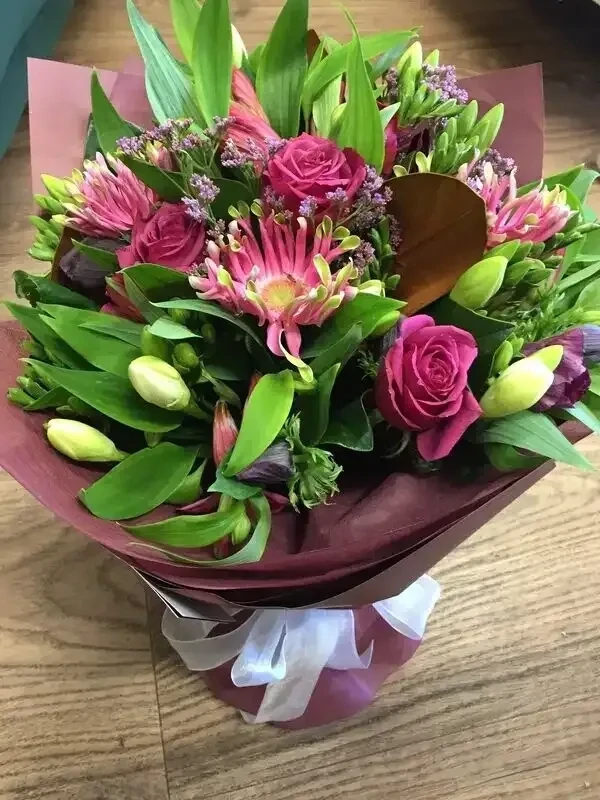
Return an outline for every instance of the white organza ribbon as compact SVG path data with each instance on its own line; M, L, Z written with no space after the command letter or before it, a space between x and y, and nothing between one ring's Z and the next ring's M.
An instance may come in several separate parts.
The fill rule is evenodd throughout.
M165 609L161 631L191 671L211 670L236 658L231 670L231 678L234 685L240 687L266 685L264 697L256 715L241 713L251 723L278 722L296 719L304 713L322 670L326 667L337 670L366 669L371 664L373 641L362 654L357 652L353 611L349 610L325 609L269 609L258 611L233 631L209 638L209 634L217 623L177 617L171 610ZM434 579L425 575L395 597L375 603L374 608L393 629L410 639L422 640L428 618L440 595L440 587Z

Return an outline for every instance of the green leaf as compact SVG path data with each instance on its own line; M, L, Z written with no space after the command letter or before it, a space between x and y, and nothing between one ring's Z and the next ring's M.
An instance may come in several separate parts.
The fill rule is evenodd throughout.
M168 556L173 560L181 563L207 567L221 568L259 562L265 551L271 528L271 513L269 504L265 497L252 497L248 502L255 514L257 521L252 535L241 549L229 557L222 559L200 560L174 554L159 547L141 544L137 546L160 552ZM237 519L233 518L230 524L230 530ZM216 526L220 522L216 520L212 524ZM183 516L174 519L185 519ZM185 543L179 546L190 546ZM200 519L198 516L192 519ZM135 532L131 528L129 532ZM185 537L185 530L182 536Z
M202 493L202 481L207 462L206 457L196 469L188 474L179 485L167 498L165 502L169 504L180 505L187 505L199 499ZM205 448L196 448L200 450Z
M168 442L162 442L154 447L142 449L126 458L88 488L80 491L79 498L92 514L100 519L113 520L132 519L143 515L160 506L177 488L188 474L196 458L196 448L184 448Z
M575 305L579 308L592 310L600 308L600 277L585 286L580 293Z
M206 547L217 542L229 533L243 513L243 506L237 503L230 509L202 515L185 515L175 516L160 522L133 526L124 525L125 530L139 538L167 545L171 547L193 548Z
M92 114L96 133L101 148L104 153L113 153L117 148L117 141L122 138L136 136L135 131L119 114L107 96L99 80L97 73L93 71L91 79L91 94Z
M521 453L514 447L508 444L492 443L488 443L484 445L485 452L492 466L501 471L512 471L524 469L533 469L544 463L545 458Z
M111 317L105 321L101 320L97 321L88 321L81 323L81 328L104 334L106 336L112 337L140 348L140 337L144 326L129 320L111 315L107 314L103 316Z
M322 443L334 444L349 449L362 452L372 451L374 446L373 431L363 404L363 398L360 397L334 414L327 430L322 439Z
M588 266L573 272L571 272L559 282L558 287L561 292L572 287L583 281L587 281L600 271L600 260L595 263L593 263ZM578 244L579 242L573 243Z
M319 135L323 137L329 137L331 130L332 117L335 110L340 104L340 100L342 77L340 76L327 85L314 102L312 106L312 115Z
M216 478L212 485L208 487L207 492L217 493L225 495L237 500L244 500L258 495L262 493L260 486L247 484L234 478L229 478L223 475L221 471L217 470Z
M320 375L330 368L334 364L339 363L343 366L349 360L359 347L364 338L363 332L361 324L357 323L352 326L345 334L341 336L330 346L320 352L310 364L316 377Z
M255 76L260 62L265 45L265 43L259 43L256 47L249 55L248 59L250 67Z
M134 305L146 322L151 324L162 317L164 313L154 306L140 287L136 280L125 271L123 274L124 287L128 298Z
M30 274L19 269L12 274L15 284L15 292L18 298L26 298L33 307L39 302L46 303L57 303L62 305L85 309L92 309L96 308L95 304L86 297L65 287L46 277Z
M286 0L262 52L258 66L256 77L256 89L258 97L275 131L285 138L291 138L298 134L303 87L307 69L306 41L308 22L308 0Z
M214 183L219 187L219 193L214 201L211 205L212 212L217 219L222 219L227 220L230 216L228 210L231 205L236 206L241 202L245 202L249 205L254 201L254 194L247 185L239 181L222 178L215 178Z
M213 316L225 320L243 331L264 349L264 342L253 327L249 325L240 318L227 311L215 303L199 299L182 300L173 300L155 303L153 304L155 308L164 309L180 308L199 312L208 316Z
M378 296L360 292L352 301L343 305L328 322L324 324L316 339L302 352L302 357L306 359L320 355L323 351L337 344L338 340L342 337L356 324L360 324L363 332L363 338L367 338L374 331L381 320L392 311L401 309L406 303L392 298Z
M346 71L349 56L355 42L351 42L333 49L328 47L332 52L318 64L308 77L305 84L303 101L308 107L312 106L314 100L329 83L339 77ZM404 31L398 31L362 37L361 41L364 58L370 59L395 47L405 47L415 35L414 29ZM329 40L327 36L325 40L327 44Z
M299 398L302 441L308 445L316 445L320 442L328 427L331 404L331 395L341 364L337 362L323 373L318 380L316 390Z
M44 321L57 335L90 364L96 368L112 374L127 377L128 365L141 354L139 347L113 337L109 337L99 332L83 328L77 316L69 314L70 308L58 306L58 313L51 317L47 317Z
M407 47L408 41L402 41L399 43L392 47L385 52L373 63L372 68L371 76L374 80L381 76L389 69L396 66Z
M186 192L185 179L182 173L173 171L166 171L156 165L125 154L120 154L119 158L145 185L156 192L160 198L168 202L177 203Z
M27 411L34 411L45 410L51 408L55 408L67 404L69 397L69 393L61 387L56 387L47 391L39 398L35 400L24 409Z
M192 67L195 91L198 105L207 125L211 125L214 117L227 117L229 112L233 63L231 22L228 0L204 0L194 34L193 44Z
M134 429L150 432L165 432L173 430L178 427L182 419L182 413L164 410L145 401L137 394L127 379L108 373L59 368L30 360L36 371L42 378L63 387L72 395L77 397L108 417Z
M354 32L352 47L348 55L346 96L347 100L337 141L340 147L348 147L355 150L380 173L384 160L384 135L376 99L373 93L372 83L367 71L360 39L354 23L350 19Z
M591 380L591 384L588 391L597 396L600 396L600 365L595 365L588 368Z
M152 300L157 301L162 299L162 294L167 299L175 294L180 295L188 291L192 296L195 294L189 285L188 275L178 270L155 264L137 264L125 269L122 274L133 279L140 289Z
M600 175L598 171L590 169L582 169L569 185L564 183L561 185L566 185L577 198L583 203L586 199L590 189L593 184Z
M600 421L594 412L584 403L580 401L570 408L563 409L566 413L583 424L592 431L598 435L600 432Z
M188 118L196 119L198 111L192 93L190 81L182 67L170 52L154 27L147 22L137 9L132 0L127 0L127 7L131 26L141 52L145 65L145 79L148 98L152 109L159 122L163 124L167 119Z
M96 264L106 270L108 274L113 273L119 269L118 259L115 253L97 247L91 246L75 239L72 240L73 247L86 256Z
M272 443L279 434L289 415L294 397L294 380L290 370L285 370L279 373L263 375L246 402L239 434L230 456L226 467L223 471L226 477L232 477L255 461Z
M384 130L387 126L392 120L398 111L402 103L395 103L380 110L380 117L382 126Z
M200 13L200 6L196 0L170 0L171 14L172 21L177 41L186 60L191 64L192 58L194 34Z
M529 411L523 411L494 422L480 434L479 440L485 443L492 442L506 444L587 470L593 469L593 465L572 445L550 418L543 414Z
M29 332L32 337L42 345L50 357L65 366L74 369L87 369L88 365L85 360L59 337L54 332L45 322L46 317L39 310L9 302L5 302L6 307L17 321Z
M179 340L193 338L201 338L199 335L188 328L186 326L171 319L167 316L163 316L153 322L149 329L152 334L161 338L172 340Z

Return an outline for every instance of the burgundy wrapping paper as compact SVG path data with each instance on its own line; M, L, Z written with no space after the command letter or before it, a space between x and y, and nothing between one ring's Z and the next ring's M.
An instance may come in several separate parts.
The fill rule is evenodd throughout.
M299 730L323 725L339 721L355 715L371 704L383 682L414 655L420 644L420 640L411 640L393 630L372 607L368 607L355 611L355 621L357 648L361 653L374 641L373 657L370 667L365 670L338 671L327 668L323 670L306 710L302 716L294 720L272 724L284 729ZM265 691L264 687L252 687L238 688L231 681L230 672L233 661L202 674L211 692L219 699L236 708L253 714L257 712ZM217 634L225 631L216 629Z
M543 168L544 138L544 102L542 68L539 63L486 73L462 80L460 85L468 91L470 98L478 101L480 113L484 113L501 101L504 105L504 116L501 128L493 146L504 155L514 158L518 166L517 176L518 184L523 185L541 179Z

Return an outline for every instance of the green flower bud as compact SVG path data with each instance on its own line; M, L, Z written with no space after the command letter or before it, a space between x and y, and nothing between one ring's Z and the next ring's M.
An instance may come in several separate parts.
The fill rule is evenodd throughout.
M55 449L64 455L76 461L104 462L121 461L126 458L126 454L119 451L111 440L99 431L89 425L75 420L54 418L44 424L48 440Z
M133 360L128 366L128 376L133 387L143 399L152 404L165 409L177 411L186 409L191 399L191 392L175 368L161 359L154 356L142 356Z
M207 343L211 344L215 343L216 339L216 332L214 326L210 323L205 323L200 327L200 332L201 336L205 339Z
M143 354L149 356L154 356L165 361L169 359L170 350L170 346L168 341L151 333L149 326L145 326L142 331L140 339L140 347Z
M252 529L252 525L246 513L242 515L235 524L230 534L232 545L237 546L243 543L247 539L250 534Z
M545 355L543 350L552 350L553 346L549 348L544 348L533 355L511 364L500 375L487 390L479 402L485 418L501 418L528 409L537 403L549 389L554 379L553 368L556 368L556 351ZM551 368L544 363L546 359L555 366ZM560 357L562 357L562 347L558 346L561 351Z
M66 186L66 181L47 174L42 174L41 179L50 196L58 202L70 202L71 198L71 195Z
M167 310L168 315L176 322L182 324L186 324L191 316L192 312L186 309L178 308L172 308Z
M19 406L25 408L33 402L33 399L20 388L9 388L6 395L9 402Z
M400 310L395 310L389 312L383 316L368 338L377 338L382 336L394 327L402 316Z
M509 365L514 355L513 347L510 341L506 340L498 347L494 355L492 367L492 373L498 373L504 371Z
M459 138L467 138L476 122L478 113L478 102L472 99L467 105L465 105L459 115L455 118L457 123L457 130Z
M29 377L24 376L20 376L16 379L17 385L32 398L37 399L41 397L45 394L45 390L36 381Z
M395 275L390 275L386 277L385 282L385 288L391 292L395 291L400 282L401 278L400 274L393 274Z
M508 287L514 287L518 285L528 273L530 269L534 268L536 264L541 263L534 259L526 258L520 261L517 261L509 265L506 270L504 280L504 285Z
M501 287L508 261L505 257L499 256L485 258L468 269L458 280L450 294L450 299L462 307L473 310L485 306Z
M486 253L487 258L494 256L501 256L506 257L509 263L517 256L517 252L521 246L518 240L512 240L498 245Z
M186 370L191 370L198 366L200 360L193 346L187 342L181 342L176 344L173 350L173 359L176 369L178 365L182 367Z
M144 437L149 448L151 448L156 446L162 441L163 437L163 433L159 432L154 432L144 431Z

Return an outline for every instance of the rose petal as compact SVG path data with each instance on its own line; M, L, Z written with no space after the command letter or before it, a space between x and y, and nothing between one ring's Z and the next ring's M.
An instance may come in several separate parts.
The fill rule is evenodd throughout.
M433 461L443 458L449 454L468 428L481 416L482 412L478 402L469 389L464 389L461 408L455 415L433 428L417 435L417 447L420 454L426 461Z

